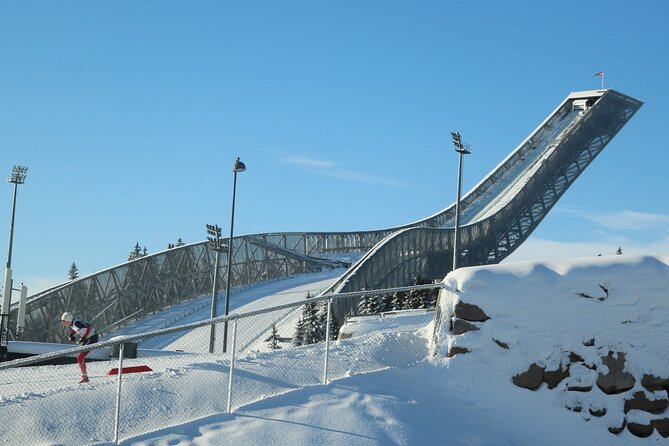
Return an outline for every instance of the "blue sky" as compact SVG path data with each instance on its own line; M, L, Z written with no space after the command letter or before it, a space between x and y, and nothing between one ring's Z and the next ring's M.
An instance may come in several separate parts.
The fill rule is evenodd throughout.
M663 132L669 116L667 3L663 1L463 2L435 1L113 1L4 1L0 3L0 175L8 175L14 163L30 167L26 183L19 188L12 263L15 281L27 283L31 292L66 279L69 264L76 262L82 275L124 262L136 241L154 253L181 237L187 243L204 240L207 222L229 229L233 163L238 155L249 169L238 177L235 233L364 230L405 224L439 211L455 201L457 157L451 145L450 131L458 129L474 151L466 160L462 187L468 191L514 148L572 91L600 88L599 70L606 72L605 86L645 101L645 105L576 182L513 259L613 254L619 245L627 253L669 251L669 206L664 189L669 171L669 155ZM0 196L0 256L5 264L13 186L4 182Z

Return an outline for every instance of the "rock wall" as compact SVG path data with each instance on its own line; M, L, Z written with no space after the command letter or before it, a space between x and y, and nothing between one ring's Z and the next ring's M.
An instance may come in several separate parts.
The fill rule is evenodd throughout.
M581 346L573 351L564 351L557 367L550 368L541 363L532 363L514 375L505 377L521 390L535 391L543 385L554 392L564 392L565 410L577 412L587 411L590 417L602 417L609 413L610 422L607 430L613 434L618 434L626 429L635 436L648 438L655 430L664 438L669 437L669 377L651 373L635 374L639 367L630 367L626 351L602 351L596 348L596 339L592 338L583 341ZM484 308L454 298L453 305L445 313L448 318L449 336L461 337L458 343L448 343L447 357L470 353L474 347L467 345L467 335L480 330L490 319ZM515 348L509 343L490 337L500 350L509 350ZM594 398L588 398L588 394L599 394ZM601 398L602 394L612 398ZM478 345L479 340L471 345Z

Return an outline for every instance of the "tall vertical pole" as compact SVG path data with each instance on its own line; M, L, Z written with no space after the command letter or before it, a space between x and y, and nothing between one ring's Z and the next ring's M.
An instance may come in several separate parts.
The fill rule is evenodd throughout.
M459 153L458 173L457 192L456 206L455 225L454 235L453 254L453 265L452 270L456 270L458 266L459 233L460 223L460 208L461 192L462 172L463 154Z
M327 300L326 326L325 352L323 378L322 384L327 386L328 382L328 372L329 358L330 336L330 324L331 316L332 298Z
M13 242L14 225L15 219L16 200L17 196L18 182L14 183L13 199L11 213L9 240L8 254L4 279L5 277L3 292L2 314L6 314L8 318L10 311L12 288L12 281L11 266Z
M119 345L118 375L117 380L117 389L116 400L114 434L114 444L119 445L119 429L120 425L121 403L121 393L123 373L124 343L122 341Z
M210 316L213 320L217 315L217 292L218 276L220 253L220 248L215 251L215 258L213 274L213 288L212 293L211 312ZM210 327L210 332L209 353L213 353L214 351L215 336L216 324L212 323Z
M232 333L232 350L230 360L229 376L228 387L227 402L226 407L227 413L231 413L232 401L233 378L234 372L235 354L236 350L237 326L237 321L236 319L232 321L233 326Z
M456 151L459 155L457 191L454 235L453 252L453 262L452 271L456 270L458 266L459 252L460 208L462 175L463 155L471 153L462 143L460 133L458 132L452 132L453 142Z
M226 295L224 315L229 315L229 306L231 287L231 269L233 253L234 222L235 214L235 205L236 191L237 173L247 170L245 165L238 157L233 167L234 178L233 181L232 207L231 214L231 219L230 234L228 246L228 260L227 267L226 290ZM226 319L224 323L223 352L227 352L227 341L228 323Z
M17 196L18 182L14 182L13 200L11 214L9 241L8 256L6 266L7 269L11 269L11 263L13 243L13 238L15 215L16 202Z
M9 333L11 297L12 297L12 275L11 264L13 244L13 237L16 205L18 185L24 183L28 167L15 165L7 181L14 184L13 198L11 214L8 255L4 277L4 282L2 308L0 310L0 360L5 359L7 352L7 346Z
M236 184L237 176L237 172L234 172L231 219L230 235L229 239L228 256L227 268L226 289L226 295L224 315L228 315L229 311L230 290L231 284L231 270L233 246L234 221L235 207ZM223 352L227 352L227 341L228 323L226 319L224 323Z

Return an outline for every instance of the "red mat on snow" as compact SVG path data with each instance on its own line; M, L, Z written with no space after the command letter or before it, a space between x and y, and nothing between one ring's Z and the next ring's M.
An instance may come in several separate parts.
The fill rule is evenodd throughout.
M149 367L145 365L140 366L123 367L122 369L122 373L124 374L129 373L135 373L152 371L153 370ZM111 368L107 375L111 376L112 375L117 375L119 372L118 368Z

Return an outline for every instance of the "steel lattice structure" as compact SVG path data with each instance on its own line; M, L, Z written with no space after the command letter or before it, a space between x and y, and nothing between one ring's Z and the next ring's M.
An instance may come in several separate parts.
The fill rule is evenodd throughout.
M569 187L620 130L640 107L643 103L611 90L571 94L543 124L496 169L468 194L463 200L465 212L489 192L500 179L528 156L528 152L536 149L537 141L567 115L574 114L574 118L546 145L544 152L535 156L535 162L525 172L528 176L518 175L513 181L523 181L522 187L518 188L492 212L475 212L469 224L460 227L461 253L459 267L498 263L513 252L529 236ZM449 221L443 228L434 228L417 226L397 231L383 241L358 262L330 288L327 292L342 292L366 289L387 288L409 284L419 275L426 280L442 279L452 269L454 229ZM355 313L355 301L336 308L339 316ZM575 104L585 104L586 110L574 109ZM454 205L441 214L454 213ZM478 215L490 215L478 220Z
M460 250L462 254L459 266L467 266L497 263L509 255L529 236L569 187L643 104L612 89L573 93L568 96L546 120L497 167L463 198L461 204ZM399 227L370 231L338 233L271 233L234 237L231 288L238 287L340 265L336 259L343 254L359 253L364 254L327 292L337 292L396 287L411 284L416 276L431 280L443 278L452 268L455 204L425 219ZM153 254L59 286L30 297L26 313L26 328L20 339L57 342L62 340L63 333L57 317L65 308L102 327L138 319L176 304L211 292L215 254L204 241ZM356 309L352 303L336 309L340 318ZM227 269L227 259L222 260L218 274L224 288L223 274Z

